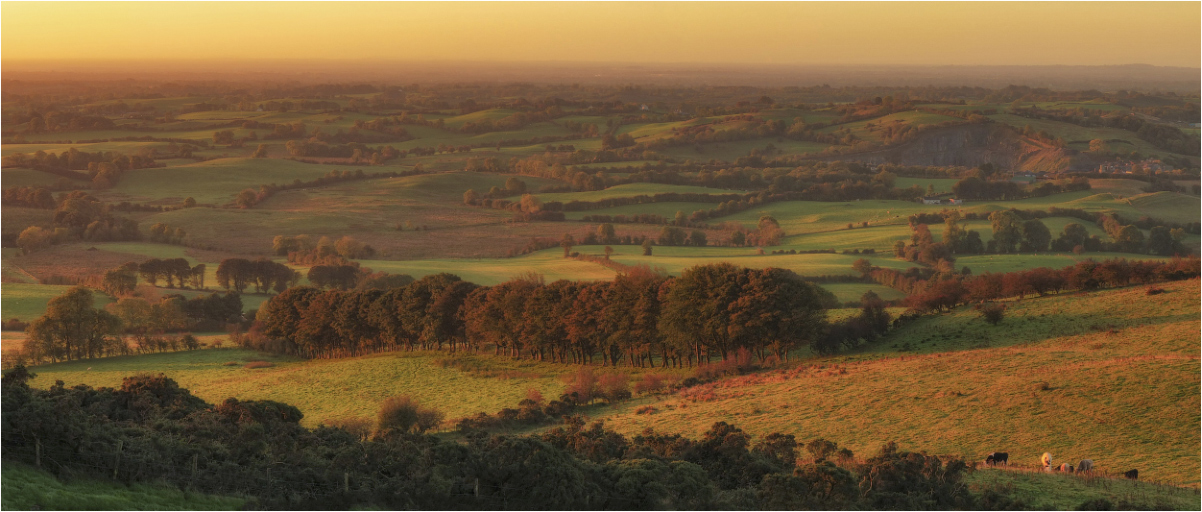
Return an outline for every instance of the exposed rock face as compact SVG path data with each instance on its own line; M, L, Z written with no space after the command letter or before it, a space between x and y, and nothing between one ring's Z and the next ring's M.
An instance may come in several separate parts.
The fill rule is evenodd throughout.
M989 162L1001 169L1031 171L1062 171L1073 167L1076 151L1064 148L1058 148L1035 141L1023 136L1011 127L997 123L982 123L961 125L935 129L922 133L913 140L896 146L868 152L841 155L832 159L860 161L865 163L934 166L956 166L975 167Z

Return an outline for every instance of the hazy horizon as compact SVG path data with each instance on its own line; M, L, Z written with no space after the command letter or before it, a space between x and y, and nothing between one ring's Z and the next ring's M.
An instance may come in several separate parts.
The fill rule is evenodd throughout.
M305 60L439 62L637 64L653 65L920 66L1100 66L1138 64L1196 68L1202 56L1199 45L1202 4L1195 2L898 2L798 3L688 2L601 3L597 2L303 3L274 2L170 3L145 2L83 3L74 2L4 3L2 60L5 66L34 61L68 64L82 60L205 61ZM54 20L57 31L36 20Z

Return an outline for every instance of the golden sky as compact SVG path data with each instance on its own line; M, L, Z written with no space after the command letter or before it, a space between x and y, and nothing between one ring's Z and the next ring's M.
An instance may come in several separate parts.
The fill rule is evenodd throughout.
M146 60L247 59L380 59L410 61L547 61L813 64L994 65L1076 64L1080 65L1143 64L1200 67L1202 2L1068 2L1064 3L940 2L751 3L745 2L538 2L516 3L488 2L415 3L213 2L3 2L0 6L0 51L5 61L60 59Z

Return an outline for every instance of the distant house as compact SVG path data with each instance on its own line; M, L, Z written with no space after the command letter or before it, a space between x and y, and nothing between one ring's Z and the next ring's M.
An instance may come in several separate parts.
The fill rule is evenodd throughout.
M646 111L650 110L649 106L646 104L642 104L640 108L641 111Z
M963 204L963 200L961 199L951 198L948 200L950 204L955 205L959 205Z
M923 197L922 200L923 204L930 205L936 205L941 204L941 199L938 197Z

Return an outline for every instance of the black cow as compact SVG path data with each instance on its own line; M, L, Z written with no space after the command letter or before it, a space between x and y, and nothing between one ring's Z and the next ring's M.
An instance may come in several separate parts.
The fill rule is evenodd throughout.
M1004 465L1008 465L1008 453L1004 452L993 452L986 457L985 462L987 465L992 466L1000 464Z
M1124 473L1124 476L1129 479L1136 480L1138 479L1138 471L1137 469L1133 469Z

